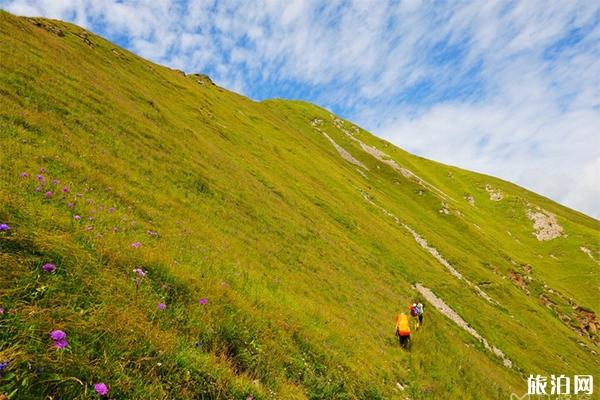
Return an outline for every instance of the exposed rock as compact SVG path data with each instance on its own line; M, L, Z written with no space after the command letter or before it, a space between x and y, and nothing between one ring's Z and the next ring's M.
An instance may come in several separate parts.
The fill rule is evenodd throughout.
M563 228L558 223L555 215L545 210L535 207L537 208L527 210L527 217L533 221L534 234L539 241L551 240L563 235Z
M200 74L194 73L196 74L190 74L189 76L194 79L198 84L203 85L207 85L216 86L209 76L205 74Z
M495 201L499 201L503 199L504 197L503 193L498 189L494 189L491 185L487 184L486 183L485 189L489 194L489 196L490 200Z
M529 291L527 283L523 275L516 271L512 270L510 271L509 272L509 277L513 283L528 295L530 295L530 291Z
M40 19L34 18L30 18L30 21L36 26L46 30L60 37L64 37L65 35L64 31L56 26Z
M468 204L472 205L470 206L475 206L475 200L473 196L471 195L466 195L465 198L467 200Z
M313 118L310 122L311 125L315 127L320 126L322 125L323 121L322 119L317 118Z
M590 249L583 246L581 246L580 249L583 252L588 255L591 259L597 263L600 261L596 260L591 250Z

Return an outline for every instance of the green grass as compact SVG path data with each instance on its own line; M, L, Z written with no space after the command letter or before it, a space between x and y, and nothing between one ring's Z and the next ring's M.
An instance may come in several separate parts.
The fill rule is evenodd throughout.
M584 245L600 260L600 222L507 182L416 157L361 130L357 138L376 147L448 195L449 215L440 214L441 198L375 159L335 127L329 112L306 102L279 100L255 102L214 85L207 80L150 63L92 34L84 41L82 28L58 21L19 18L0 11L0 221L12 229L0 235L0 308L0 359L11 362L0 380L0 391L13 399L53 398L80 399L96 397L92 384L105 381L113 398L299 399L454 398L508 398L511 392L526 393L528 374L599 374L596 339L578 335L538 298L553 289L558 309L575 316L567 299L596 312L600 307L598 264L579 249ZM419 295L411 286L417 280L430 288L515 364L512 370L431 306L426 305L426 326L414 335L412 352L400 350L393 335L395 315ZM480 285L500 306L490 305L445 269L378 207L384 207L418 232L470 281ZM568 237L538 242L525 212L530 202L556 214ZM338 155L331 143L309 123L315 117L324 121L320 128L369 168L366 179ZM533 266L528 296L509 279L509 273L525 265ZM54 349L48 335L54 328L66 331L70 344L64 351ZM505 192L501 202L490 201L486 183ZM134 268L139 267L148 272L136 290ZM57 264L57 272L48 275L40 269L46 261ZM37 192L39 168L45 168L46 183ZM377 206L367 203L360 192L367 192ZM473 195L476 206L468 205L465 195ZM167 304L166 311L157 311L159 301ZM396 388L397 381L407 388L403 393Z

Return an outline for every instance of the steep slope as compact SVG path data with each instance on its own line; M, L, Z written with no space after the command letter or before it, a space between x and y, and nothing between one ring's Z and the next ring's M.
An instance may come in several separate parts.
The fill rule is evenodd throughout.
M509 183L413 156L312 104L277 99L258 103L216 86L203 75L189 75L150 63L72 24L42 19L19 18L0 11L0 223L8 225L0 233L0 359L10 362L0 378L0 392L16 399L93 397L93 383L106 382L110 398L346 399L357 398L508 398L511 392L526 393L528 374L592 374L600 372L597 312L600 307L600 222ZM413 335L412 352L400 350L394 337L394 316L417 298L426 302L425 326ZM55 349L48 333L59 329L67 333L68 347ZM46 262L57 266L53 273L41 269Z

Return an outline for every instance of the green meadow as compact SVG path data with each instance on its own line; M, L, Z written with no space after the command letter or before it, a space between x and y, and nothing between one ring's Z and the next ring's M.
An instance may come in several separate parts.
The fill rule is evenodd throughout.
M256 102L213 84L205 75L190 75L151 63L75 25L53 20L17 17L0 10L0 222L8 226L0 235L0 361L9 361L0 376L0 399L99 399L93 384L106 383L110 399L505 399L525 393L529 374L593 375L600 382L600 321L600 222L508 182L414 156L315 105L304 102L279 99ZM394 335L396 315L418 299L425 304L425 326L413 333L411 351L401 350ZM501 350L512 363L512 368L437 309L413 287L416 282L430 289L493 346ZM561 229L556 237L539 241L530 215L537 210ZM414 238L411 228L463 276L459 279ZM54 329L66 332L68 347L57 349L49 335ZM41 267L49 262L57 268L51 273ZM376 158L368 148L386 153ZM354 159L342 158L339 147Z

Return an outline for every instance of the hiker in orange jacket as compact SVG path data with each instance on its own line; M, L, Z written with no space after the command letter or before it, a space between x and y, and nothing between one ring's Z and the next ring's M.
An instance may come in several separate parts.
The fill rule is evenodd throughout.
M399 338L400 346L407 350L409 346L410 336L410 324L408 316L403 312L401 314L397 315L396 320L396 334Z

